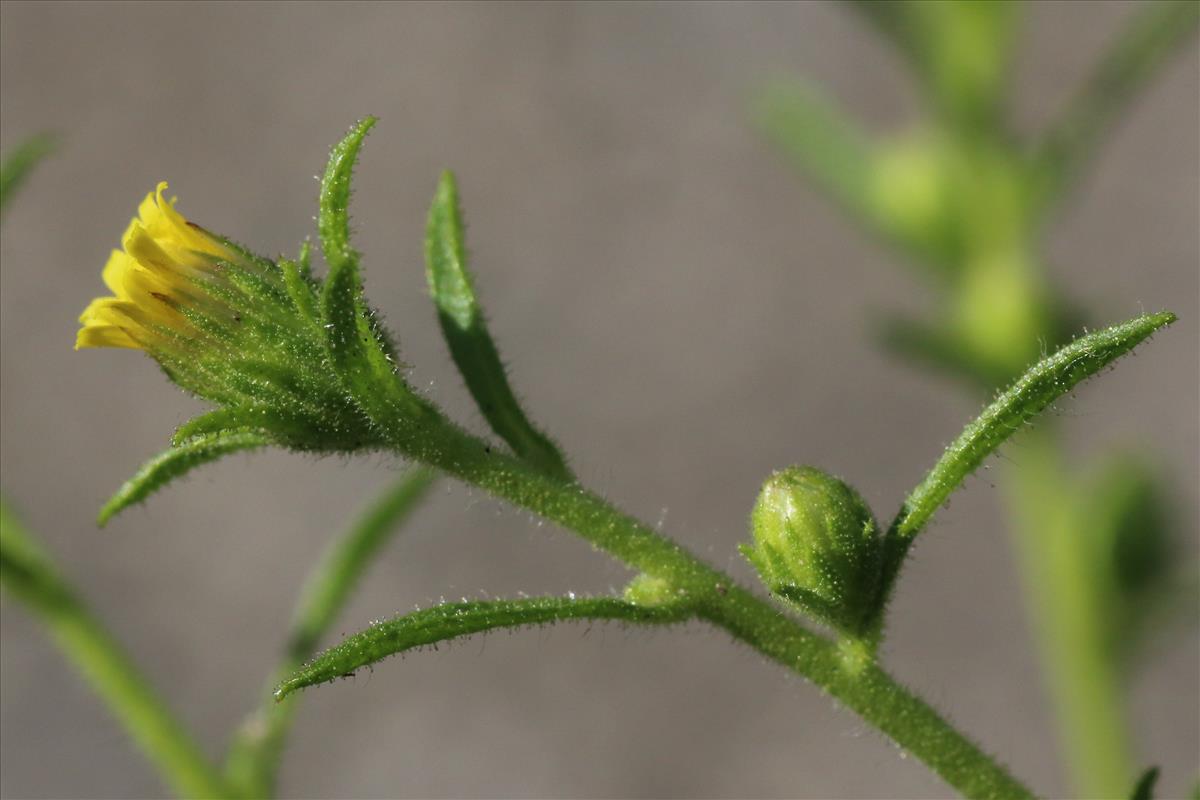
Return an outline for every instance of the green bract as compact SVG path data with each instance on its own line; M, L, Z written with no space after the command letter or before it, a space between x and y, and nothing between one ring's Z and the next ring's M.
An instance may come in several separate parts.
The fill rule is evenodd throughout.
M881 541L877 524L867 505L853 488L838 479L812 467L791 467L774 473L763 486L751 516L754 546L742 545L742 551L771 591L802 607L808 613L848 634L862 633L877 599L881 562Z

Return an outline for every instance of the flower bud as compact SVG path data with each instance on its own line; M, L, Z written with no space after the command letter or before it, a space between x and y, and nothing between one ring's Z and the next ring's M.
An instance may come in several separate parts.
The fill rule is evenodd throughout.
M94 300L82 314L75 349L111 347L142 350L156 360L172 380L187 391L221 408L225 429L260 431L277 444L304 450L345 451L371 445L373 434L344 390L328 359L323 321L315 316L318 286L299 263L267 260L185 219L164 194L167 184L162 183L142 201L122 240L122 249L113 251L101 275L112 295Z
M742 551L771 591L803 608L809 614L846 633L860 634L876 602L881 564L881 537L869 508L855 490L842 481L812 467L791 467L774 473L763 486L751 515L753 545L742 545Z

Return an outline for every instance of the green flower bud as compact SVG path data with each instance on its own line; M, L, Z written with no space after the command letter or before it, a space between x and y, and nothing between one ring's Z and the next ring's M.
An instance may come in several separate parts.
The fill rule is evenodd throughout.
M846 633L860 634L876 603L881 565L881 538L875 521L865 502L855 490L842 481L812 467L790 467L772 474L763 487L751 515L753 545L742 545L742 552L758 571L762 580L771 591L803 608L808 614Z

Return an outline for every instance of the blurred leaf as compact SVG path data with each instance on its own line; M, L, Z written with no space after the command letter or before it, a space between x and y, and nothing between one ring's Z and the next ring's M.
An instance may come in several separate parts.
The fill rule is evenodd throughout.
M1037 188L1038 201L1043 206L1054 205L1075 179L1103 136L1120 118L1122 112L1154 74L1173 54L1190 40L1200 18L1200 4L1192 0L1157 0L1140 6L1133 19L1100 59L1094 70L1056 122L1045 133L1032 153L1033 180Z
M517 456L548 475L566 480L573 479L558 446L529 420L512 390L497 348L488 330L467 264L464 228L454 175L448 171L442 174L428 217L425 243L426 273L431 296L438 311L439 322L453 359L478 407L494 432L506 442Z
M871 193L871 177L874 161L872 144L859 125L813 84L799 81L777 82L765 91L756 103L755 116L761 129L786 153L797 166L816 181L821 188L864 221L873 220L875 215Z
M1178 566L1179 551L1171 536L1170 508L1157 473L1135 456L1123 454L1111 458L1082 484L1076 504L1076 534L1089 545L1082 553L1091 554L1094 589L1098 594L1099 615L1110 657L1126 663L1137 651L1153 623L1162 620L1161 614L1170 610L1172 596L1187 590L1179 581Z
M349 530L333 541L318 564L311 569L297 605L284 656L273 677L273 682L285 679L310 656L344 609L348 599L381 549L399 529L427 494L437 475L432 470L416 467L383 492ZM248 717L235 734L226 763L226 773L248 798L275 796L275 779L286 736L296 709L296 703L277 703L269 692L260 707Z
M989 135L997 130L1007 76L1012 40L1019 4L1012 2L980 2L972 0L854 0L850 5L878 30L893 42L913 67L930 104L945 125L970 136Z
M0 213L4 212L16 191L38 163L55 149L56 145L54 138L47 134L37 134L25 140L10 152L0 164Z
M999 376L988 371L962 349L958 340L952 333L926 324L920 321L896 316L886 316L877 326L876 335L883 347L895 355L911 362L968 382L974 388L989 389L997 385Z
M1153 800L1154 794L1154 788L1159 776L1160 770L1158 767L1151 767L1146 770L1138 780L1131 796L1131 800Z
M228 788L207 760L204 753L153 690L149 681L141 674L121 646L98 621L4 501L0 497L0 584L38 616L64 655L107 706L148 759L154 763L173 790L185 797L221 798L229 796Z

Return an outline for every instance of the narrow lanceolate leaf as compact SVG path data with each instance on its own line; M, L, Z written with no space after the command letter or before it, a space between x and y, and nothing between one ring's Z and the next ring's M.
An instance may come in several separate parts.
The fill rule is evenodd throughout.
M165 781L180 797L230 797L228 789L197 744L151 688L148 679L137 670L129 656L96 619L41 546L0 498L0 585L39 617L61 651L106 705L134 741L160 771Z
M322 653L280 684L275 694L278 700L301 688L329 681L352 673L358 669L407 650L498 628L512 628L576 620L591 621L619 621L638 624L666 624L683 621L690 614L686 606L644 606L612 598L576 599L546 597L529 599L447 604L416 612L374 625L348 638L340 644Z
M453 174L448 171L442 175L428 218L425 244L426 272L431 295L437 309L441 327L454 361L480 410L494 432L508 444L517 456L549 475L570 480L570 472L560 451L553 441L535 427L525 414L509 384L504 366L486 324L467 265L464 228Z
M435 471L424 467L416 467L380 497L345 535L334 542L321 561L314 569L299 601L288 644L288 655L298 664L313 654L320 639L334 622L350 594L377 553L426 495L438 475Z
M922 482L910 494L885 534L880 588L871 625L882 626L884 612L905 557L914 538L954 490L997 448L1020 430L1034 417L1081 382L1104 369L1121 356L1127 354L1156 331L1176 321L1170 311L1141 316L1119 325L1081 337L1035 365L985 409L947 449Z
M283 659L275 671L272 682L286 678L314 653L320 641L334 623L380 549L390 540L425 496L436 478L435 471L419 467L412 470L387 490L346 533L335 539L321 560L311 571L297 606ZM226 773L246 797L271 797L275 795L275 781L280 757L296 707L295 703L279 704L269 694L263 697L262 705L248 716L235 735L226 763Z
M1189 42L1200 21L1200 4L1192 0L1157 0L1143 6L1102 58L1061 117L1044 136L1033 156L1040 201L1050 205L1062 195L1107 130L1119 119L1123 110L1155 72L1176 51Z
M325 322L330 358L351 395L377 425L392 424L415 406L415 399L397 372L399 365L385 334L365 304L359 266L359 257L350 244L349 206L352 174L363 139L377 120L367 116L353 127L346 137L333 148L321 186L318 225L322 249L329 268L321 298L321 311Z
M269 437L255 431L237 431L239 432L199 434L151 459L109 499L99 513L97 523L103 527L111 518L124 509L143 500L151 494L173 480L201 465L238 451L261 448L273 444Z
M996 449L1054 401L1134 348L1156 331L1175 321L1176 316L1168 311L1141 316L1122 324L1081 337L1035 365L985 409L946 450L943 455L919 486L910 494L892 525L892 533L903 539L910 539L918 533L953 491Z
M37 164L54 149L54 139L48 135L40 134L26 139L4 158L0 166L0 212L4 211L16 190Z

